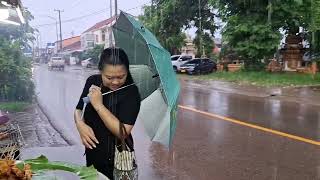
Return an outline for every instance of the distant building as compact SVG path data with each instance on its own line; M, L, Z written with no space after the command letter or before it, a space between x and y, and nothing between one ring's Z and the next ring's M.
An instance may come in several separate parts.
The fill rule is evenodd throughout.
M46 53L49 54L53 54L55 49L55 43L47 43L46 48Z
M55 50L54 52L56 53L69 51L78 50L79 48L79 51L81 47L81 40L80 36L74 36L76 37L72 37L62 40L62 50L60 47L60 41L55 42ZM76 44L80 45L78 48L76 45L74 44Z
M193 41L191 37L192 36L187 35L187 38L185 40L185 47L184 45L181 49L181 54L184 55L188 55L193 57L194 58L196 53L196 49L194 43L193 45Z
M181 49L181 54L184 55L188 55L193 57L194 58L197 53L197 49L193 42L193 41L190 35L187 35L187 38L185 40L185 47L184 45ZM217 38L215 38L214 41L214 46L212 50L214 54L219 55L221 51L221 45L222 47L221 39Z
M221 51L222 44L222 40L219 38L215 38L214 40L214 44L213 53L217 55L219 55Z
M114 17L107 19L97 23L93 26L88 29L81 34L81 48L82 50L86 50L92 48L96 45L104 45L105 47L109 47L110 45L114 45L112 29L112 25L115 23L116 19L115 15Z
M35 57L40 57L45 55L46 54L46 50L47 49L43 48L36 47L35 50Z
M47 59L48 62L50 58L55 55L61 56L65 58L67 64L72 64L79 63L79 61L80 61L78 57L81 52L82 52L81 45L81 36L75 36L73 37L67 38L62 40L62 50L60 47L60 41L58 41L54 43L47 43L47 50L48 54Z

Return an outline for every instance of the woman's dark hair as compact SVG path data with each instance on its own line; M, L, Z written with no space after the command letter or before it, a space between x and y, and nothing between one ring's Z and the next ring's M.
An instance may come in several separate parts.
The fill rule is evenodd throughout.
M101 52L100 60L98 65L98 69L101 71L103 70L105 66L110 65L124 65L127 71L127 75L126 84L130 84L134 82L131 74L129 68L129 60L127 55L123 49L115 47L111 47L111 48L104 49L102 53Z

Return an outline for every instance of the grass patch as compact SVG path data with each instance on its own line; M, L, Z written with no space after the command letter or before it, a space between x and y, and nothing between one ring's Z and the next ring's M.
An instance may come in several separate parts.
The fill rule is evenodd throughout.
M288 72L286 73L279 73L257 72L245 72L242 71L238 72L218 72L206 75L194 76L188 76L193 79L204 80L221 80L239 83L257 85L257 86L276 87L294 86L313 85L320 85L320 76L319 72L313 79L312 75L308 74L301 74ZM187 76L183 75L179 75L179 77L181 77L185 78Z
M0 102L0 110L3 111L16 112L20 112L25 110L30 104L31 103L25 102Z

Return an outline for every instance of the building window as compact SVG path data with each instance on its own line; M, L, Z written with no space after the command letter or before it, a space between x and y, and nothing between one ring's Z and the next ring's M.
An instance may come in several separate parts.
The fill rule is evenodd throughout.
M96 42L99 43L99 38L97 34L96 37Z
M87 42L87 48L95 47L94 46L94 42Z
M106 39L105 33L106 35L105 31L102 31L102 39L103 43Z

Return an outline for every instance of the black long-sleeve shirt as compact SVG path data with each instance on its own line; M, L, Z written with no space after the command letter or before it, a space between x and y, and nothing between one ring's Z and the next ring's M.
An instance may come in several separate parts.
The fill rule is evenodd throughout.
M141 98L137 86L133 85L107 95L103 96L103 103L105 107L119 119L123 124L134 125L138 115L140 108ZM86 149L86 155L91 154L97 157L96 161L99 161L99 159L112 158L114 154L114 146L116 137L112 134L110 130L106 127L103 121L90 103L86 107L84 116L85 122L88 125L93 129L95 135L99 142L96 148L92 149ZM78 103L76 109L82 110L84 105L82 98L87 96L89 92L90 85L95 85L101 88L102 93L110 91L110 89L102 85L102 78L100 74L98 75L93 75L88 78ZM133 142L132 136L130 134L126 142ZM133 149L133 144L128 143L129 147ZM131 83L127 82L123 86L129 85Z

